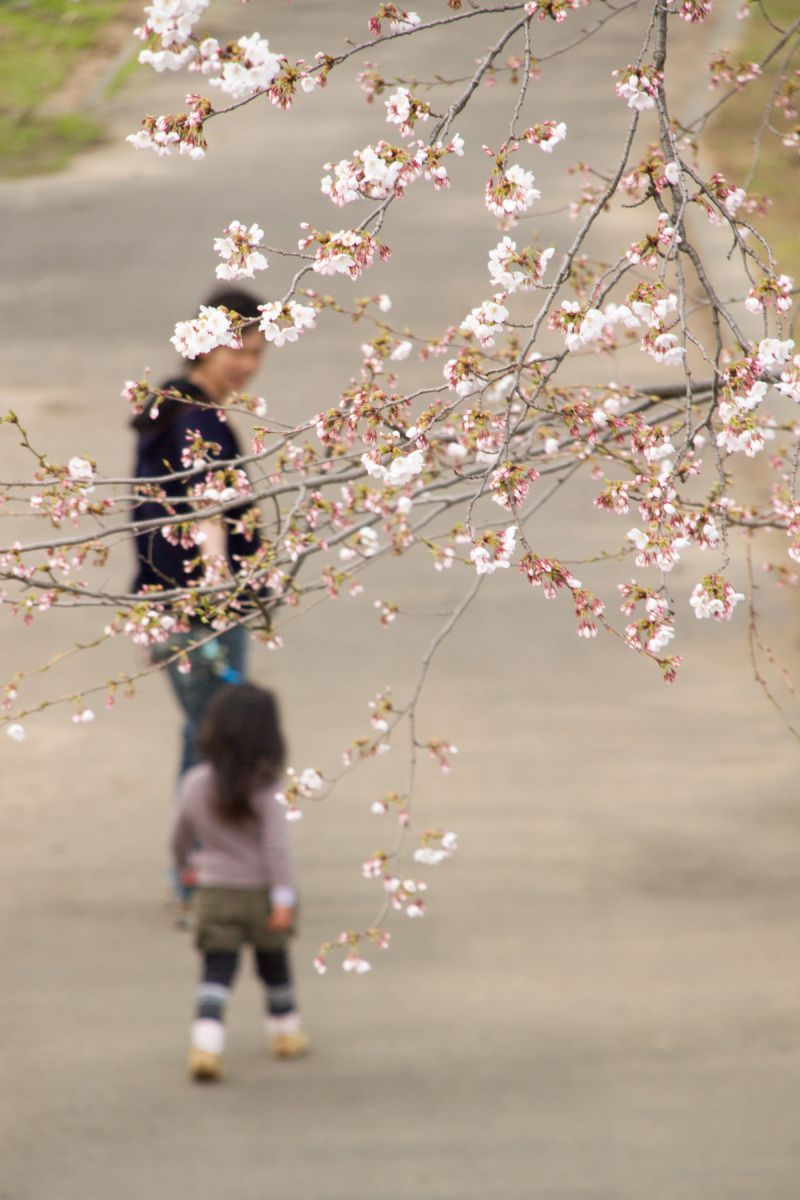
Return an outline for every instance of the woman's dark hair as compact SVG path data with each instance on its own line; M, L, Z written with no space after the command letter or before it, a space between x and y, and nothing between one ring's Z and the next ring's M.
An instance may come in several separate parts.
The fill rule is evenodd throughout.
M220 816L233 823L254 816L249 800L254 787L271 783L280 777L285 763L285 744L281 730L278 706L273 693L251 684L223 686L213 695L203 718L198 739L198 748L213 769L215 782L214 803Z
M247 320L258 319L261 315L259 306L264 302L254 297L248 292L242 289L233 287L218 287L202 301L202 305L209 307L223 307L234 311Z

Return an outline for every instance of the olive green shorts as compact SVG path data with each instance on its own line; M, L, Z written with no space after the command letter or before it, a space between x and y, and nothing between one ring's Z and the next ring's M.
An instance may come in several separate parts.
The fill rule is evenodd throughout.
M195 897L196 934L194 942L200 951L235 952L245 945L252 945L257 950L275 951L287 948L288 933L271 931L266 927L271 908L268 889L239 889L219 887L199 887Z

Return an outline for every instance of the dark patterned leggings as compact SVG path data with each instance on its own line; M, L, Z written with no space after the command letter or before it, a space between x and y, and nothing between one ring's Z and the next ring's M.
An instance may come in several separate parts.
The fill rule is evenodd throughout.
M224 1012L238 967L239 955L237 951L208 951L203 954L201 978L198 988L197 1007L196 1015L198 1019L224 1020ZM255 950L254 963L257 974L266 987L266 1011L271 1016L282 1016L294 1011L295 1005L288 954L285 950L273 951L263 951Z

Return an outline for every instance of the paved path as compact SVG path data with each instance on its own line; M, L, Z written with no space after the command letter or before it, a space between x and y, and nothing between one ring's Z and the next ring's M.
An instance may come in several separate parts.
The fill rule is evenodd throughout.
M374 893L357 868L383 837L368 804L393 773L388 755L298 828L305 915L296 954L298 981L316 1052L305 1063L274 1065L263 1052L256 985L244 976L232 1002L228 1084L195 1090L184 1081L183 1062L195 964L186 937L173 929L163 905L162 850L179 722L159 679L91 729L75 728L62 710L42 717L23 746L4 744L0 844L3 861L3 1153L0 1200L409 1200L797 1200L800 1159L797 1142L798 849L796 749L752 681L743 640L744 621L699 633L684 622L687 665L680 686L666 690L640 660L607 641L579 642L568 613L512 579L494 578L438 661L423 707L426 726L463 747L448 781L429 768L420 781L425 820L457 828L463 849L431 878L430 913L423 923L394 924L394 947L369 977L315 976L309 960L322 937L371 917ZM90 451L110 473L129 463L119 384L149 362L156 375L170 366L166 333L189 312L214 275L210 240L230 218L261 222L273 244L292 244L298 220L333 221L321 197L300 212L294 195L314 195L320 163L366 142L382 122L340 85L310 99L288 120L264 104L215 132L213 152L204 164L150 159L116 142L78 160L64 176L0 186L4 228L3 327L9 336L1 390L55 456ZM256 674L282 694L296 763L334 764L379 685L407 689L415 656L437 626L433 617L399 620L386 634L365 637L375 596L388 595L423 613L453 601L468 583L466 571L437 576L422 559L386 571L367 598L309 613L279 655L256 653ZM441 315L485 287L485 253L494 241L479 194L484 162L466 162L449 197L416 187L393 215L386 238L398 253L367 285L393 294L397 319L436 329ZM630 60L639 32L629 24L593 49L580 92L558 64L535 90L535 116L567 119L573 144L535 166L547 196L566 196L560 165L599 154L619 117L607 71ZM272 358L262 384L276 417L327 407L353 368L345 329L325 320L306 359L298 346ZM291 54L329 46L334 5L299 1L272 14L260 31ZM102 620L89 610L62 625L0 627L4 665L46 658L68 638L88 637ZM541 550L581 558L603 523L587 525L584 495L571 495L534 530ZM115 135L135 129L140 114L178 106L182 83L141 73L110 106ZM789 600L763 598L768 629L791 664L798 646ZM419 289L418 270L456 219L462 239L440 276ZM482 94L480 113L462 126L472 145L497 136L490 117L508 102L501 88ZM253 4L230 12L243 32L263 19ZM105 669L127 669L131 656L116 645ZM460 63L454 39L442 38L447 70ZM283 268L275 265L263 285L279 295ZM542 235L565 237L560 217ZM675 573L685 587L697 566Z

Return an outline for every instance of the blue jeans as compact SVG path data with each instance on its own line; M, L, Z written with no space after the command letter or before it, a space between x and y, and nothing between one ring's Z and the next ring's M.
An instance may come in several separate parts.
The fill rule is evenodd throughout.
M244 681L246 669L247 631L243 626L235 626L187 653L192 671L183 674L178 668L180 659L167 663L166 670L177 699L185 715L182 737L182 752L179 777L201 760L196 743L199 727L212 696L222 686ZM209 637L209 628L198 623L193 625L188 633L178 634L162 646L157 647L153 657L156 662L171 657L179 650Z

